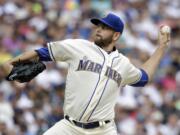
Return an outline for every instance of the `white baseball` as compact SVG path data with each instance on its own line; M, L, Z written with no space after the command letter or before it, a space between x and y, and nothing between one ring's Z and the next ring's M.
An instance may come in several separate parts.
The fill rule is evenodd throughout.
M171 31L171 28L167 25L165 25L161 27L161 31L163 34L168 33L172 32Z

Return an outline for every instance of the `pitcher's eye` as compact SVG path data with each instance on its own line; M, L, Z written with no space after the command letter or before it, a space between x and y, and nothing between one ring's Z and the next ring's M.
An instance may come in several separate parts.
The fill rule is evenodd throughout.
M102 26L101 25L102 29L107 29L107 26L103 25Z
M97 26L102 29L105 30L112 29L104 24L100 23L99 23Z

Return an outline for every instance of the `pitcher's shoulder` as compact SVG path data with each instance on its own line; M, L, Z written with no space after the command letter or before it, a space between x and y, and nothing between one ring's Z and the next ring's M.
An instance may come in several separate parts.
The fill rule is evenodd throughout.
M122 53L118 50L117 51L119 55L119 57L124 58L126 59L127 57Z
M92 44L94 43L90 41L85 39L74 39L74 41L75 41L82 44Z
M93 42L83 39L65 39L63 40L50 42L52 43L63 44L76 45L80 45L93 44Z
M124 62L129 62L130 61L129 58L120 52L118 52L119 56L119 59Z

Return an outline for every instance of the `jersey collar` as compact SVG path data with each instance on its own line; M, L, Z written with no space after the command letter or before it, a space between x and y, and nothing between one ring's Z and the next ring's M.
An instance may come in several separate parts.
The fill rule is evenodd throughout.
M109 54L110 54L115 51L117 50L115 46L114 45L113 50L109 51L105 51Z

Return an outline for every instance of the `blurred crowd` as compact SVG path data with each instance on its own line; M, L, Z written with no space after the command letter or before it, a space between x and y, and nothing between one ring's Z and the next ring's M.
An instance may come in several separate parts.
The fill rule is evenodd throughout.
M147 60L154 51L158 45L157 37L159 27L163 24L168 24L172 27L171 41L170 45L156 73L153 81L143 88L138 88L126 86L119 90L119 97L115 106L116 116L116 123L119 135L180 135L180 0L29 0L0 0L0 64L26 51L39 48L45 46L47 42L61 40L68 38L83 38L88 40L92 40L92 32L94 27L89 21L90 18L103 16L109 12L113 12L122 18L125 24L125 30L116 46L119 51L128 57L137 67ZM2 76L2 71L0 71L0 135L40 135L56 122L63 118L63 109L65 82L67 71L67 67L66 63L56 63L46 62L47 70L42 73L29 83L21 84L17 82L7 82Z

